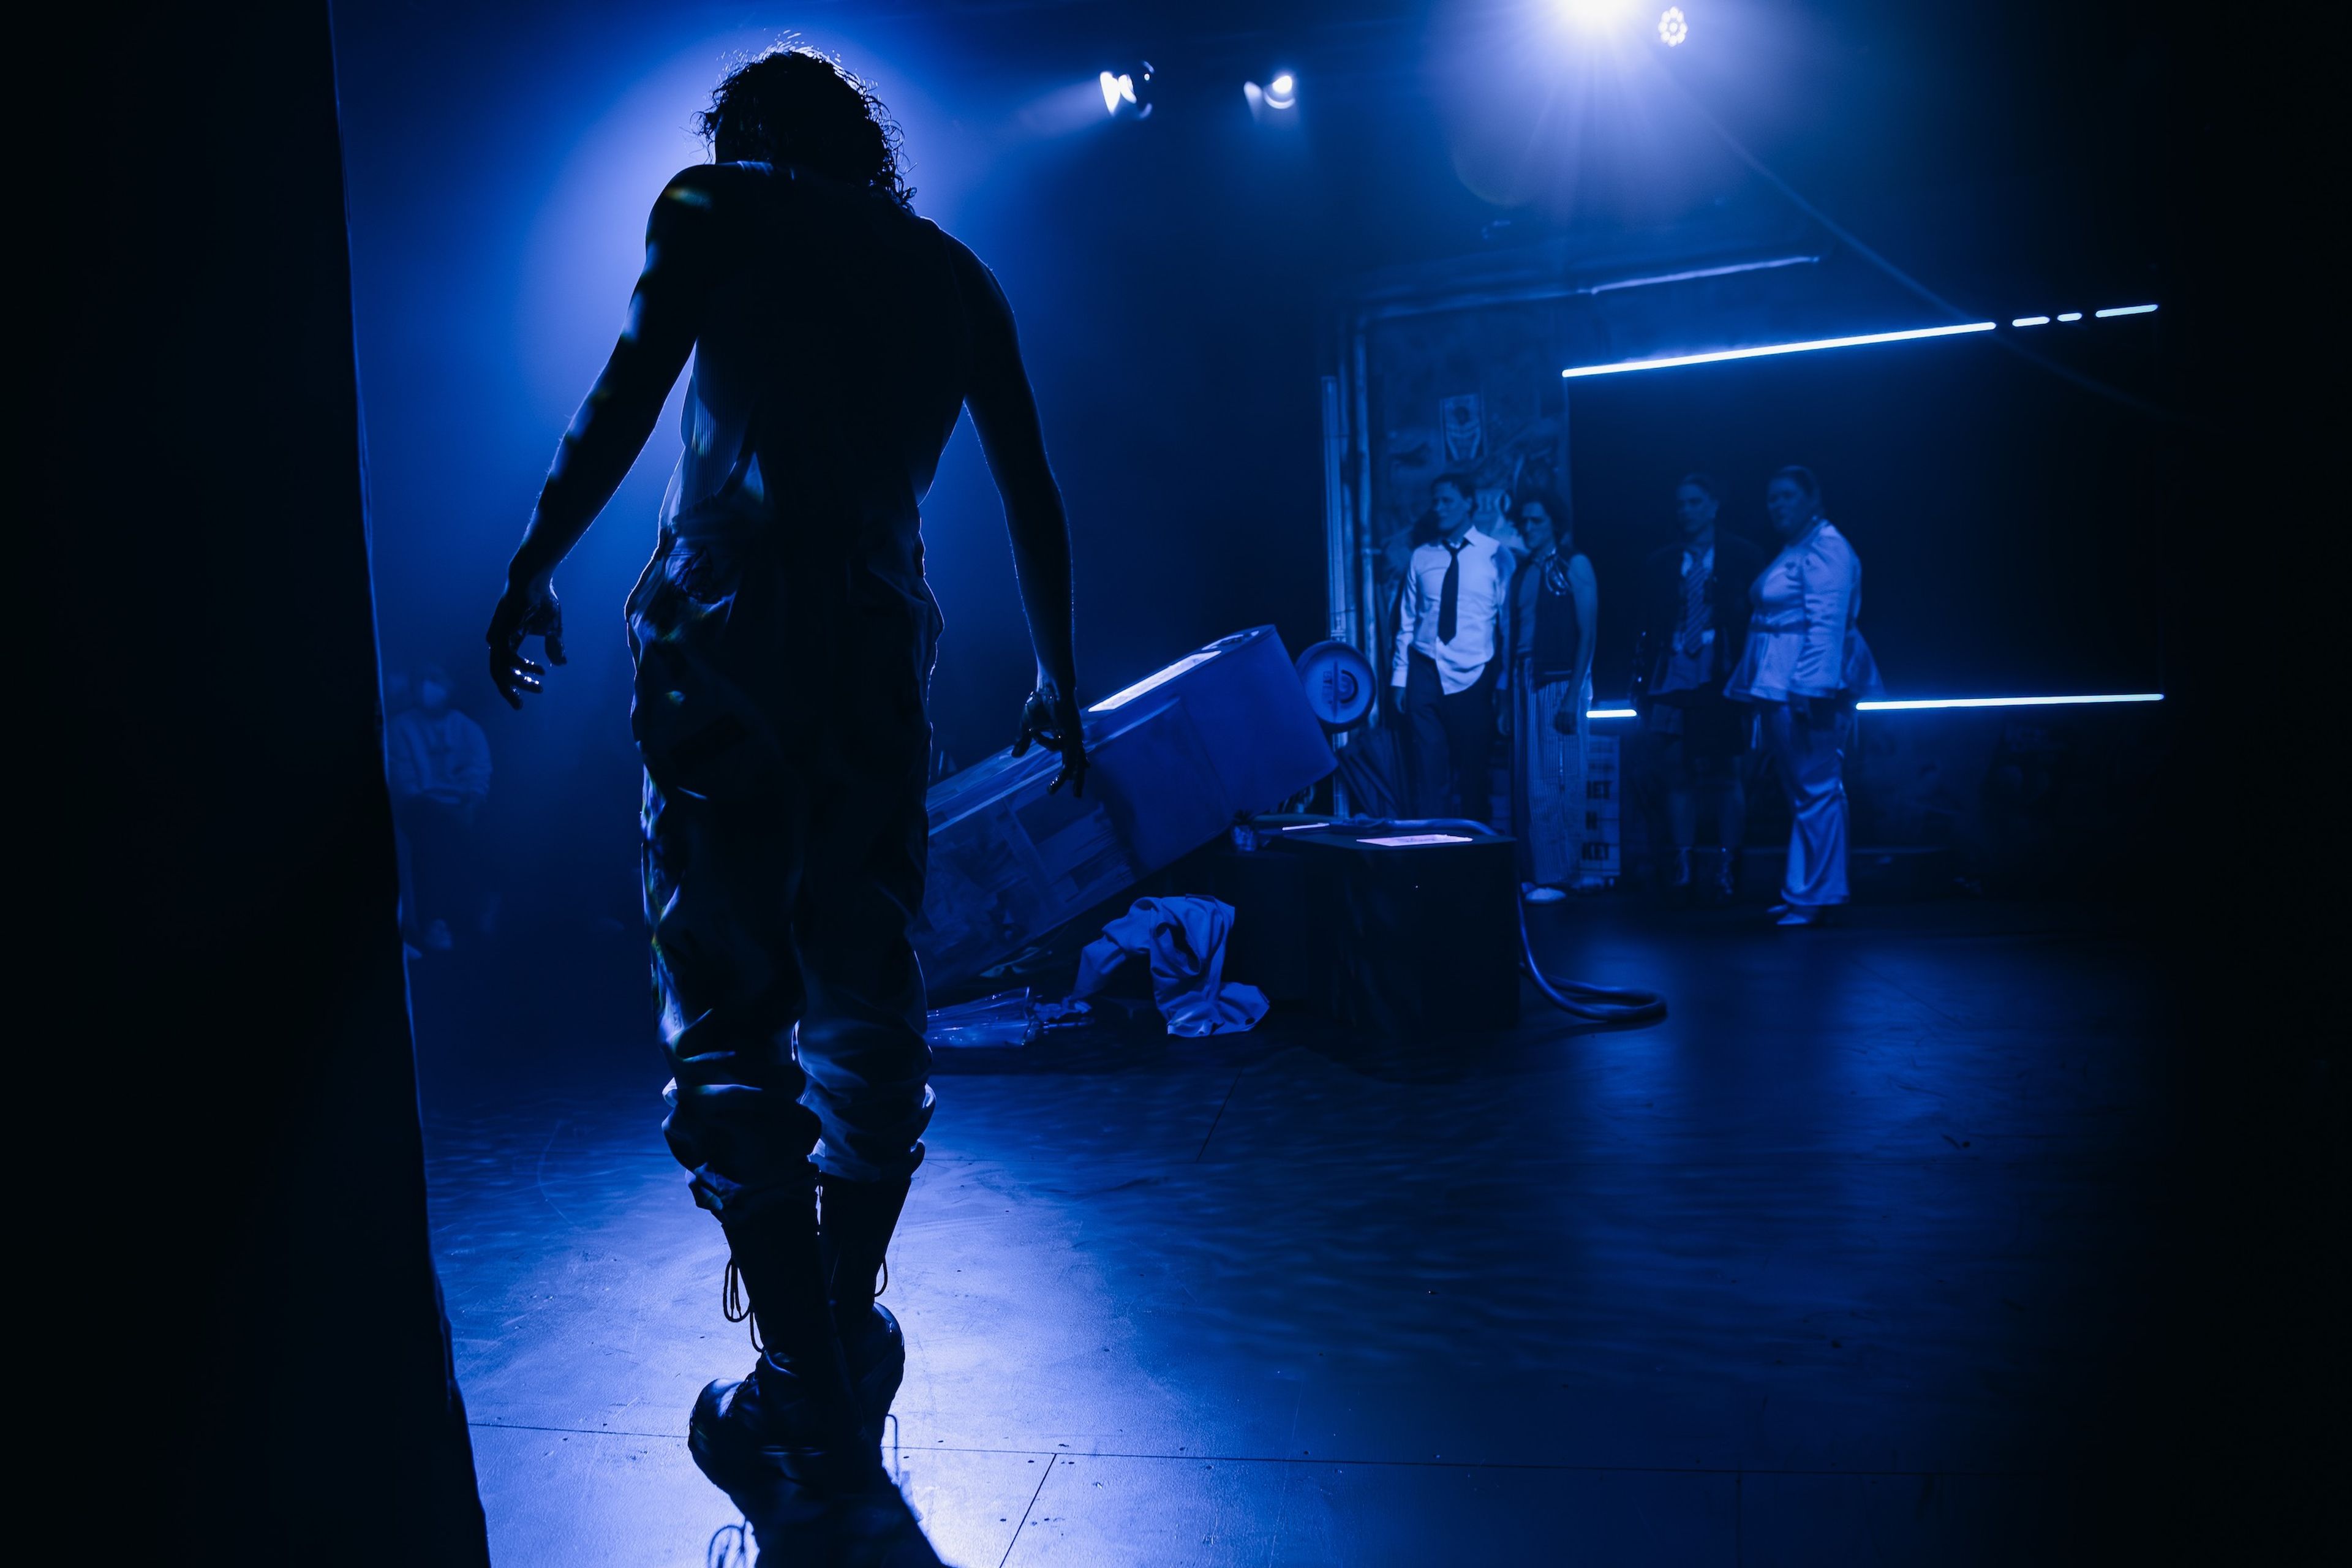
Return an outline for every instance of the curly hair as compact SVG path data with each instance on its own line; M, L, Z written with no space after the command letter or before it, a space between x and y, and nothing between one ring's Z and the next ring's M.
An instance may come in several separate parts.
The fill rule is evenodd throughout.
M850 184L870 186L906 207L915 192L902 178L902 131L866 82L811 47L782 42L733 68L714 90L709 107L697 116L697 130L720 163L767 162L801 167Z

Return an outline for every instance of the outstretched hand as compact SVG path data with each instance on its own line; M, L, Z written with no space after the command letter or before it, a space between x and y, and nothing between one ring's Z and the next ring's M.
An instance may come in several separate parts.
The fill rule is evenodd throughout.
M1071 786L1074 796L1083 796L1085 780L1089 765L1084 744L1081 714L1074 699L1049 681L1041 683L1024 701L1013 755L1024 756L1034 742L1058 753L1063 764L1049 785L1049 794L1058 791L1066 782Z
M509 706L520 710L524 694L541 691L546 668L522 656L521 646L527 636L541 637L547 665L561 666L567 662L562 647L562 630L561 606L547 578L509 585L495 608L486 637L491 679Z

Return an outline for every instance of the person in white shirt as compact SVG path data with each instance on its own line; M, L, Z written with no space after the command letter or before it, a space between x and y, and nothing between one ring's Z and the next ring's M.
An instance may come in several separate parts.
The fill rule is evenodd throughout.
M1776 532L1787 542L1749 589L1753 614L1741 661L1724 687L1727 698L1755 707L1762 744L1790 799L1793 820L1781 901L1773 911L1780 925L1812 925L1848 898L1847 864L1848 807L1842 775L1843 744L1854 699L1875 685L1875 670L1853 629L1860 609L1861 565L1850 544L1822 513L1820 483L1809 469L1792 465L1775 474L1767 486L1766 509Z
M1475 491L1468 477L1450 472L1433 483L1433 500L1439 537L1414 549L1404 575L1391 679L1399 711L1405 720L1412 808L1423 816L1457 816L1485 824L1490 817L1489 768L1496 734L1493 686L1499 626L1516 560L1500 543L1473 526Z

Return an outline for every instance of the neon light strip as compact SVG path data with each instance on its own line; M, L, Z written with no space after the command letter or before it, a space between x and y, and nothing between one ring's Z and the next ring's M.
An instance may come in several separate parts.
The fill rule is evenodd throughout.
M1820 262L1819 256L1792 256L1769 260L1737 264L1618 280L1592 286L1579 292L1591 295L1614 290L1730 275Z
M2165 700L2162 693L2126 693L2116 694L2000 697L1863 701L1855 705L1861 710L1882 711L2158 702ZM1636 708L1588 709L1588 720L1630 720L1638 716Z
M1565 369L1561 374L1564 378L1576 378L1856 346L1991 331L1997 327L1994 321L1976 322L1810 341L1664 358Z
M2152 303L2125 307L2103 309L2095 312L2095 319L2105 319L2154 312L2159 309L2158 305Z
M2076 311L2060 313L2055 320L2062 323L2079 321L2083 317L2082 312Z
M2012 327L2020 329L2050 323L2051 318L2045 315L2038 315L2014 319L2011 323Z
M2158 702L2165 700L2162 693L2129 693L2122 694L2004 697L1865 701L1856 703L1857 710L1874 711L1910 710L1940 709L1989 708Z

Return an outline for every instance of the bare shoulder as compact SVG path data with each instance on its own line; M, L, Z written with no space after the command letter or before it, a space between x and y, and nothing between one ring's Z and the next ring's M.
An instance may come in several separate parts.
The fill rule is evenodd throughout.
M656 201L654 215L657 222L666 215L681 216L711 212L756 176L752 165L707 163L687 166L669 178Z
M927 219L916 219L938 233L951 268L966 299L973 308L1010 318L1011 305L992 270L970 247L953 235Z

